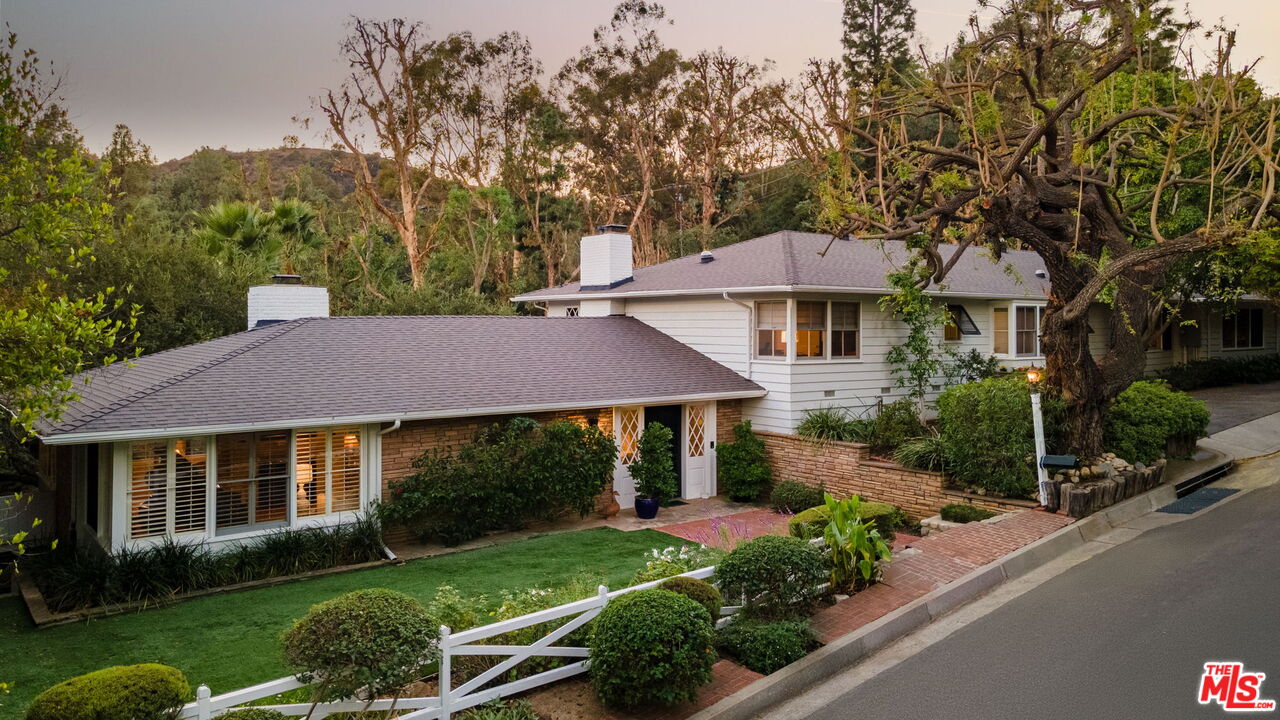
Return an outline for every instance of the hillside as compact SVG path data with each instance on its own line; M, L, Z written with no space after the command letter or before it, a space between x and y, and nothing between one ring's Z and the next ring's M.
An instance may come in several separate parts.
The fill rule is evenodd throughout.
M259 174L265 169L268 174L269 186L272 194L279 194L287 181L302 168L308 166L336 184L337 196L343 196L355 190L355 183L351 173L352 166L350 153L329 149L301 147L297 148L281 147L261 150L231 151L224 148L213 150L239 165L245 177L246 185L253 187L259 184ZM175 173L191 161L193 154L156 165L156 179ZM379 157L371 154L365 157L375 173Z

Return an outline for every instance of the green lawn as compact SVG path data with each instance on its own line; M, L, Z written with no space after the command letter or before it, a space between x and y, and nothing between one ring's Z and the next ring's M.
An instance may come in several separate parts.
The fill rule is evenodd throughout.
M313 604L354 589L380 587L395 589L427 601L440 585L452 585L465 595L495 595L502 590L557 585L582 572L598 573L609 587L622 587L644 563L648 550L680 543L677 538L652 530L629 532L600 528L542 536L507 544L414 561L401 566L388 566L296 582L278 586L198 599L168 607L39 630L35 629L21 600L15 597L0 599L0 680L12 682L13 693L0 696L0 719L19 718L29 701L44 688L67 678L110 665L157 662L174 666L185 672L192 685L207 684L217 694L285 675L277 637Z

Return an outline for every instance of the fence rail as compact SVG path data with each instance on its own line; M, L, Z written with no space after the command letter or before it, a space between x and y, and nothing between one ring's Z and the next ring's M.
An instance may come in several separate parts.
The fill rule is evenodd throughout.
M455 632L444 626L440 628L439 692L436 696L363 701L350 699L316 704L296 703L254 706L276 710L287 716L306 716L318 720L333 714L369 710L405 709L411 712L398 716L398 720L448 720L454 713L586 672L589 667L588 648L552 644L594 619L612 599L636 591L658 587L666 578L612 591L602 585L592 597L491 624ZM208 686L200 685L195 701L184 706L178 717L184 720L210 720L225 712L256 701L309 686L295 677L290 676L214 696ZM481 688L534 657L583 658L578 661L486 689ZM469 656L505 657L499 662L453 689L452 684L452 658ZM480 644L483 640L565 618L572 618L529 645ZM708 579L716 572L714 566L681 573L685 577ZM740 606L725 606L717 626L727 623ZM820 537L811 544L822 545Z

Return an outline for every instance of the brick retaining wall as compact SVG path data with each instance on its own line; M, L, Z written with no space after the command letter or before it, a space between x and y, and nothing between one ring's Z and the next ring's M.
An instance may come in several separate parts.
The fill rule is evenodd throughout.
M872 459L869 446L861 443L828 441L818 442L796 435L756 430L757 435L764 441L775 482L796 481L815 487L823 486L836 497L847 497L855 494L867 500L891 503L900 507L915 521L937 514L942 506L953 503L969 503L999 512L1033 506L1022 501L989 498L947 489L945 474L909 468L890 462Z

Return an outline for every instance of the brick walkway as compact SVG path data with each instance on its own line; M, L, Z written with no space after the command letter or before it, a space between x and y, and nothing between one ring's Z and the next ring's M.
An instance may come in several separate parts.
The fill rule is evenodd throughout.
M701 544L729 549L744 541L766 535L788 535L788 522L792 516L775 513L768 509L756 509L748 511L658 527L654 529Z
M895 549L895 556L881 582L812 616L812 624L819 640L825 644L853 631L926 594L933 590L1071 523L1073 519L1066 516L1034 511L1021 511L995 523L972 523L910 542L906 550Z

